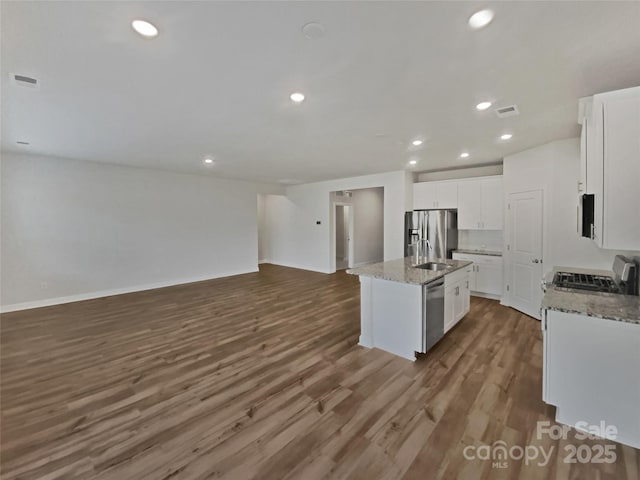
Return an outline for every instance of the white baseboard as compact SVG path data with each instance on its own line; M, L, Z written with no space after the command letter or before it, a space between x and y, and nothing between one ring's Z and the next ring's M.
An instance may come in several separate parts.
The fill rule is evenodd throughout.
M71 295L67 296L50 298L46 299L0 306L0 312L4 313L56 305L112 296L180 285L249 273L259 272L257 268L255 269L231 272L227 272L218 274L201 276L173 281L157 282L157 283L99 291Z
M473 296L496 300L501 300L502 296L498 295L480 292L471 291L470 294Z
M312 268L303 267L298 265L285 262L271 261L267 262L264 263L269 263L273 265L285 267L289 268L293 268L312 272L330 274L336 272L324 270L310 269Z

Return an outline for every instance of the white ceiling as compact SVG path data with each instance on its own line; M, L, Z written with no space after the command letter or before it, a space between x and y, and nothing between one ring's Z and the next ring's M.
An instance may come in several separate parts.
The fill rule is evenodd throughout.
M640 84L640 2L177 2L2 2L2 149L263 181L311 181L408 168L409 158L419 158L415 171L450 168L500 161L503 156L554 140L577 135L577 99L581 96ZM517 104L522 115L500 120L492 110L478 113L473 106L487 98L497 106ZM492 25L472 32L466 22L471 13L488 6L497 13ZM129 26L134 18L145 18L159 27L160 35L152 40L139 37ZM320 21L327 31L323 38L311 41L301 34L303 24ZM37 90L19 87L8 81L13 73L36 77L42 86ZM293 91L305 92L306 102L296 106L288 98ZM207 153L216 156L216 166L203 166L202 159ZM497 139L507 129L515 135L508 143ZM426 140L421 149L410 146L416 137ZM457 158L463 149L472 153L469 159ZM29 147L15 144L19 140L30 141Z

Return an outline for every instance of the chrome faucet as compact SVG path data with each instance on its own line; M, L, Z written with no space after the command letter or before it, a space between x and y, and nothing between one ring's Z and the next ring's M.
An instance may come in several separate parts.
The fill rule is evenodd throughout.
M413 244L415 256L415 262L417 265L420 261L420 257L428 257L430 251L433 251L433 247L431 243L428 239L422 239ZM425 247L426 244L426 249Z

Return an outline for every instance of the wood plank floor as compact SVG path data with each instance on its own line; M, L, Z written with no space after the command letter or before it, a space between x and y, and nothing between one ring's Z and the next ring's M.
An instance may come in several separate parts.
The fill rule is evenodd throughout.
M447 479L456 478L639 479L640 451L617 444L615 464L564 464L564 450L569 444L595 446L603 441L536 439L536 421L553 419L553 410L541 401L541 338L538 322L490 300L472 298L471 312L429 353L413 363L375 349L357 347L359 328L359 286L357 278L339 272L332 276L263 264L259 273L3 315L1 320L2 480L37 479L163 480L220 478L235 479ZM536 445L555 449L547 466L527 465L525 460L509 460L505 468L493 468L491 460L465 460L465 448L492 444L500 439L510 446Z

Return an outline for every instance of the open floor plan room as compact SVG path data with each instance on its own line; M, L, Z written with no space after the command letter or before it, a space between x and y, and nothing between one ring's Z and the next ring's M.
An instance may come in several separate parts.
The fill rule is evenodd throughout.
M385 352L358 347L359 322L358 281L342 272L330 275L264 265L260 272L187 285L5 315L2 342L3 437L3 478L119 479L212 478L306 479L311 478L400 478L411 479L436 478L493 478L489 462L464 460L464 448L502 441L515 445L535 444L551 454L546 464L541 467L542 455L534 460L508 460L509 478L637 478L638 450L617 444L617 463L593 465L563 463L562 453L572 441L536 440L536 421L553 421L552 409L541 401L542 340L537 322L490 299L473 298L471 313L430 354L412 363Z
M640 69L640 1L190 1L0 1L0 479L5 480L444 480L457 479L640 480Z

